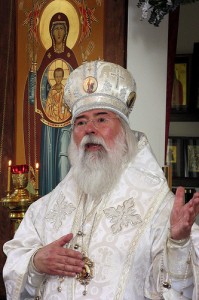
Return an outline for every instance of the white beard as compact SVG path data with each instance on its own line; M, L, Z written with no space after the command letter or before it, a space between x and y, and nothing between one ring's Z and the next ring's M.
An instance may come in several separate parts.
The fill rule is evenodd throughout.
M102 138L98 138L92 134L85 136L82 140L79 149L77 147L72 136L70 147L69 145L69 158L72 166L72 170L73 174L78 186L83 192L92 196L95 198L98 198L107 193L111 191L113 187L117 182L122 172L122 168L123 164L126 160L127 146L125 140L125 134L122 128L120 135L119 133L114 142L115 143L111 150L109 149ZM89 152L85 150L85 144L90 143L98 144L102 145L101 149L97 151Z

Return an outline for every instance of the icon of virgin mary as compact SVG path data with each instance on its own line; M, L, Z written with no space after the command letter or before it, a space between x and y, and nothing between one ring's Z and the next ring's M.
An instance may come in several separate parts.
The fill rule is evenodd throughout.
M23 120L31 127L30 123L34 122L31 118L31 114L37 113L36 124L36 132L37 138L40 142L37 145L37 152L40 156L40 181L39 185L40 194L44 195L51 191L65 176L70 168L67 151L68 145L70 141L70 124L71 114L63 100L63 88L69 75L78 65L76 58L73 52L67 45L67 40L70 29L70 23L65 13L58 11L51 17L49 24L49 34L42 30L43 26L47 22L41 17L40 31L41 43L48 36L51 38L47 41L52 43L45 53L37 72L30 72L28 87L28 99L29 103L33 104L29 116L29 121L27 120L28 116ZM31 161L34 161L34 149L30 149L26 146L26 154L31 156ZM28 141L24 141L27 146Z

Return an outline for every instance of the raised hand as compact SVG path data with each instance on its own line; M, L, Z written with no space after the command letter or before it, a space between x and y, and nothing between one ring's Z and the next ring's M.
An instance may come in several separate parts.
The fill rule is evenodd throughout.
M196 192L188 203L184 204L184 201L185 191L183 187L178 187L176 191L175 199L173 207L170 218L170 226L171 238L176 240L180 240L189 238L192 226L199 212L199 192Z
M72 234L68 234L53 242L45 246L38 250L34 257L33 262L37 270L41 273L45 273L50 275L54 275L65 276L75 277L77 273L80 273L84 264L82 260L82 255L80 252L70 249L64 248L65 244L69 243L73 236Z

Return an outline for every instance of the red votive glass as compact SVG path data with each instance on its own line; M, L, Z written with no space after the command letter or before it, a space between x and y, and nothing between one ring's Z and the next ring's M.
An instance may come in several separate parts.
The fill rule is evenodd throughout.
M29 166L25 164L26 165L19 165L11 166L11 173L14 174L21 174L28 173L29 171Z

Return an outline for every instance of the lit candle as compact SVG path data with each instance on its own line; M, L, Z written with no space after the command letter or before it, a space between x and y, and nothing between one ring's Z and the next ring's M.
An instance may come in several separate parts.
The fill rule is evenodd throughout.
M12 162L13 161L9 160L8 165L8 174L7 189L8 194L10 192L11 178L11 166Z
M36 163L35 178L35 189L38 190L39 188L39 163Z

